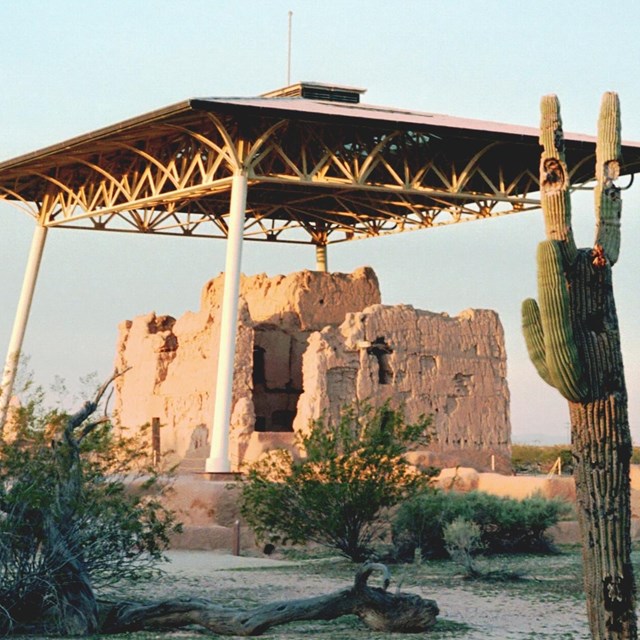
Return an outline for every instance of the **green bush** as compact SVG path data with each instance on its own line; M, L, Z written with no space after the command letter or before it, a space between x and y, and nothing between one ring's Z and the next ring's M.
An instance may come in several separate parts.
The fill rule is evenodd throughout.
M406 559L413 556L415 549L419 548L423 557L443 557L447 556L444 535L444 527L458 518L474 522L480 527L482 548L488 553L543 552L550 550L550 545L545 536L545 530L556 523L570 508L566 502L535 497L519 500L495 496L479 492L459 493L432 489L415 496L400 506L393 524L393 538L399 557Z
M242 514L262 541L300 544L312 541L334 549L355 561L361 561L370 555L373 540L380 537L388 527L387 510L425 488L430 474L415 470L404 458L406 452L427 441L430 419L423 418L415 424L406 424L401 413L385 406L379 409L370 408L346 409L337 424L322 420L313 423L308 433L300 436L298 443L307 456L298 460L285 450L273 451L250 467L242 487L241 508Z

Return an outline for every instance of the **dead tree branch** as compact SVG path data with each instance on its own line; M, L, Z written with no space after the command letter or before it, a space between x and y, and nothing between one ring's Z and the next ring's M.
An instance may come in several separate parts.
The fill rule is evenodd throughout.
M118 604L100 602L101 632L106 633L116 633L146 630L165 630L197 625L217 634L224 635L253 636L259 635L276 626L297 621L322 620L332 620L345 615L356 614L371 630L407 633L419 633L430 629L435 623L439 612L436 602L414 594L404 593L391 594L386 591L390 578L387 567L379 564L365 564L357 571L354 586L326 595L267 604L245 611L239 611L222 607L204 599L188 598L173 599L150 604L123 602ZM368 587L367 582L372 572L377 569L382 570L384 577L384 588Z

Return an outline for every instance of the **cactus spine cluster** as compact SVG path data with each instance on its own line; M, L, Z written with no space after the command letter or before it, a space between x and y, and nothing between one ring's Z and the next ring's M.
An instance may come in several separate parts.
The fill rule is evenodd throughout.
M569 402L579 521L582 535L585 590L592 638L617 640L636 638L635 591L630 555L630 491L629 472L631 440L627 414L627 399L612 281L612 267L619 257L621 204L620 190L614 183L620 172L620 107L616 93L607 93L603 96L598 127L595 200L596 228L594 247L585 249L576 249L571 223L570 180L566 163L559 103L554 95L542 99L540 142L543 148L540 165L541 200L545 222L546 240L540 243L537 253L538 281L538 301L527 299L522 306L523 331L531 360L542 379L557 389Z

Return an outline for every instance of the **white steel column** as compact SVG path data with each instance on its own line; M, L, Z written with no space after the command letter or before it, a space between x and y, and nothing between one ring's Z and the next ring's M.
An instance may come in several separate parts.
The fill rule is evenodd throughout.
M316 271L323 272L327 272L328 268L327 245L316 245Z
M206 462L205 471L215 473L225 473L231 470L229 455L229 434L233 385L234 361L235 357L242 247L248 185L246 172L239 172L234 175L231 192L229 228L227 241L224 286L221 313L221 321L215 399L215 407L210 442L210 455Z
M0 435L4 427L11 398L19 360L40 265L47 233L47 227L39 224L35 228L23 282L6 358L0 389Z

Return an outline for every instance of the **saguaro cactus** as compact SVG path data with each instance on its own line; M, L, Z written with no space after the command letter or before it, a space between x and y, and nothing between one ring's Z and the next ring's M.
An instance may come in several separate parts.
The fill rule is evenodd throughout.
M619 174L620 150L620 109L616 93L607 93L603 96L599 121L596 160L597 186L595 190L596 235L593 249L576 249L572 231L569 184L559 106L556 96L545 96L541 103L541 145L540 184L547 239L538 248L538 302L532 299L525 300L522 307L523 329L530 357L540 376L559 391L569 402L579 519L582 537L585 593L590 627L593 639L636 639L635 590L630 554L630 493L629 466L632 447L627 414L627 399L612 282L612 267L618 259L620 243L620 189L613 183Z

